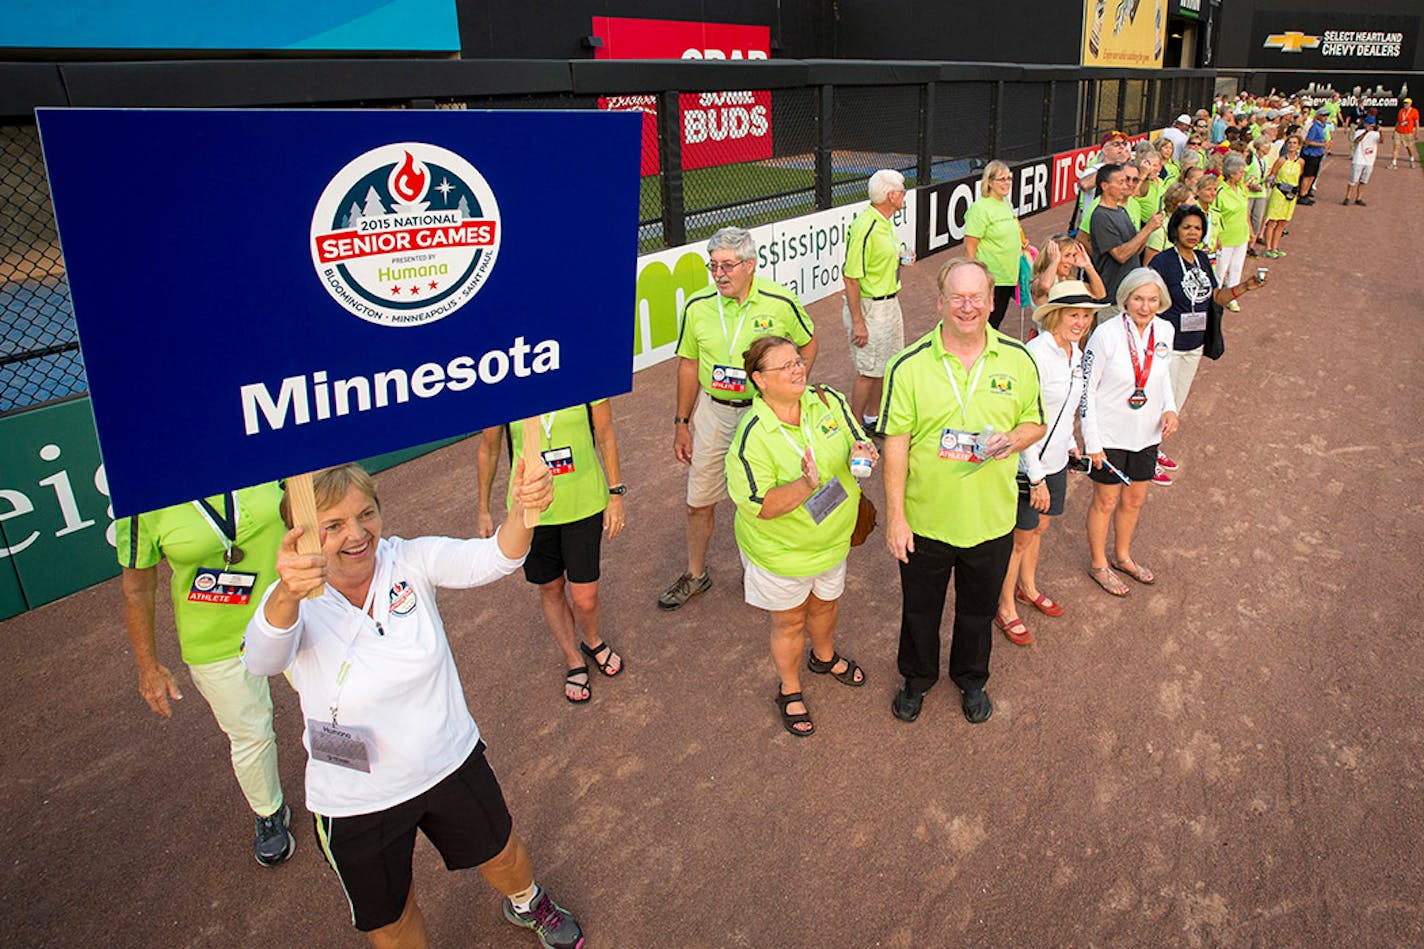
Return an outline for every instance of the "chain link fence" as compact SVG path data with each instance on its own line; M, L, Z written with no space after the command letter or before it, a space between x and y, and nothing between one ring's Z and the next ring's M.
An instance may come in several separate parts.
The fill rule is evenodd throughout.
M645 116L639 204L639 250L647 252L702 239L725 224L751 226L865 200L865 180L880 167L900 170L911 187L972 175L990 158L1021 161L1093 144L1103 132L1119 128L1132 133L1163 126L1178 114L1209 105L1215 85L1212 75L1186 77L1025 80L942 79L917 83L809 85L757 90L663 91L610 95L559 93L496 95L377 103L383 107L478 109L615 109L641 112ZM36 130L32 123L0 126L0 415L83 394L87 388ZM577 160L577 143L570 143L567 160Z
M37 131L33 125L0 126L0 414L83 393L87 390L52 208Z

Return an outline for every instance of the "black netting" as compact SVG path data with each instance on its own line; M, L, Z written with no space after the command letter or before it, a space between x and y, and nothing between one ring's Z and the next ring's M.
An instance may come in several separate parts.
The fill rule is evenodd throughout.
M970 174L988 160L990 127L993 110L995 84L988 82L941 82L935 83L932 150L933 159L932 178L937 181L954 179Z
M1003 108L1000 118L1000 144L998 157L1008 161L1020 161L1044 155L1044 112L1049 86L1042 82L1011 82L1004 85Z
M66 278L36 128L28 126L0 126L0 414L87 392Z
M1123 112L1119 120L1119 127L1132 135L1147 130L1149 112L1146 101L1148 81L1132 79L1134 80L1124 80L1125 92Z
M816 95L812 88L779 90L702 92L681 95L683 182L686 240L697 241L725 225L749 227L815 211L815 153L817 138Z
M1057 81L1051 84L1053 88L1053 108L1050 125L1050 134L1047 152L1051 154L1071 150L1080 146L1080 139L1082 83L1074 81Z
M1119 98L1122 80L1110 79L1099 81L1096 85L1094 97L1095 108L1090 136L1095 143L1105 132L1121 129L1119 114Z
M832 132L833 203L839 205L866 201L866 180L878 169L893 169L904 174L907 186L915 188L918 165L920 90L917 86L858 87L845 86L834 89Z

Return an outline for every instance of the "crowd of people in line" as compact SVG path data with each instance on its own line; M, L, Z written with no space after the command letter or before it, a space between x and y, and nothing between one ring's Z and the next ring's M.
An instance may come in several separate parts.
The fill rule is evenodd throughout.
M890 221L907 199L903 175L879 170L847 235L842 316L854 378L849 396L810 381L818 352L817 328L794 292L757 274L758 248L748 230L725 226L707 242L709 285L686 299L677 347L672 456L686 467L686 570L657 598L660 609L676 611L713 586L706 559L718 502L731 498L745 602L767 613L776 711L783 729L799 738L815 734L801 670L858 689L867 674L835 645L849 551L874 530L877 514L862 485L882 472L884 543L898 565L902 603L893 716L913 723L940 674L942 616L950 581L956 589L947 670L969 723L988 721L994 707L986 690L994 627L1018 646L1035 642L1020 607L1058 618L1068 607L1041 587L1041 538L1064 510L1072 471L1093 484L1086 514L1089 577L1113 597L1158 580L1131 547L1150 485L1168 485L1179 465L1160 450L1176 431L1201 358L1219 356L1222 316L1269 278L1245 259L1281 257L1284 227L1319 175L1310 153L1342 126L1326 106L1307 116L1284 99L1242 97L1179 119L1156 139L1104 134L1068 230L1032 249L1009 203L1009 166L990 160L965 222L964 254L944 262L936 276L937 325L907 346L900 303L902 251ZM182 694L155 646L156 565L167 560L181 656L230 743L233 770L255 816L254 858L270 867L289 859L296 845L279 777L268 677L284 673L299 695L305 727L307 805L322 854L338 875L356 926L378 946L422 946L427 937L410 870L416 832L425 833L451 869L476 868L502 896L506 920L534 932L545 949L583 945L578 919L538 885L472 717L435 600L436 589L474 587L523 569L564 666L564 700L589 703L593 669L612 680L626 665L600 631L601 540L625 529L625 496L611 404L605 400L540 415L538 430L516 423L484 431L477 446L477 537L386 537L375 481L354 463L313 475L320 553L302 553L289 495L281 484L256 485L117 522L126 621L146 704L165 717ZM1377 120L1366 112L1351 127L1353 201L1359 205L1379 143ZM1016 294L1035 323L1026 342L999 330ZM492 513L501 452L510 460L502 523Z

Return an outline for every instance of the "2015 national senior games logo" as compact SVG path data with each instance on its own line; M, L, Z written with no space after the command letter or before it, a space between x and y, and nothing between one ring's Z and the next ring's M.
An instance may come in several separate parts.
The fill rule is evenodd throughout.
M441 319L467 303L485 282L497 258L501 233L499 209L489 184L467 160L448 150L428 143L404 142L380 146L353 159L332 178L317 203L311 223L311 253L316 272L334 300L361 319L387 326L413 326Z

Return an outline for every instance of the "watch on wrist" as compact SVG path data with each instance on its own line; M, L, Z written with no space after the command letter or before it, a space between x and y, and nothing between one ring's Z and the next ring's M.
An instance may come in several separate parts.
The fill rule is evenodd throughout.
M624 496L627 492L627 488L626 484L620 483L609 487L609 494L612 496Z
M675 414L674 421L675 425L682 424L690 424L690 417L676 416Z

